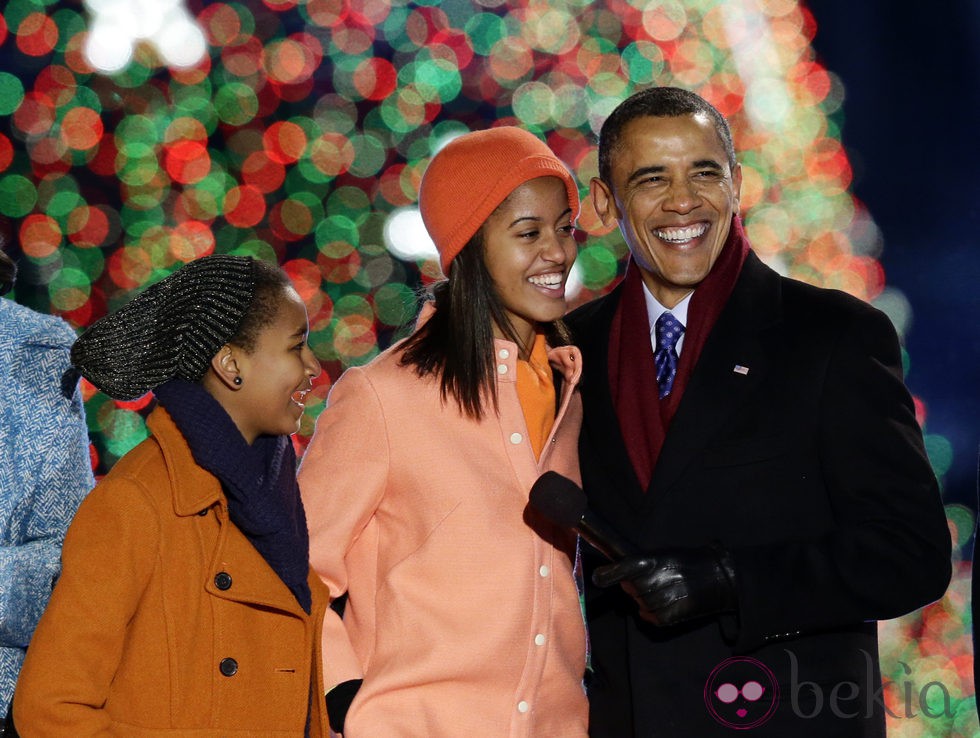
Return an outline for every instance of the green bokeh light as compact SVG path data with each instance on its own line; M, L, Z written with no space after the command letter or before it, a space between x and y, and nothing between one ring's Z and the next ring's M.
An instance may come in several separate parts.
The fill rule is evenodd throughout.
M23 217L32 210L37 200L37 191L33 182L26 177L20 175L13 174L0 177L0 213L15 218Z
M6 72L0 72L0 115L9 115L15 111L23 102L25 90L21 80L13 74Z

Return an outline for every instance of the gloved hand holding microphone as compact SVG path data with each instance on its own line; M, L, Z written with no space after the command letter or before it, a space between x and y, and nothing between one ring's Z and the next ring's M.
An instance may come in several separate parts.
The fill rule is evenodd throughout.
M610 560L610 564L596 568L592 580L598 587L607 587L617 583L638 603L640 617L660 627L675 625L700 618L735 612L737 608L736 574L731 554L718 543L693 548L666 548L646 553L638 552L634 546L613 531L588 509L585 495L581 488L571 480L550 470L538 478L530 492L530 505L550 521L563 527L574 528L584 540Z

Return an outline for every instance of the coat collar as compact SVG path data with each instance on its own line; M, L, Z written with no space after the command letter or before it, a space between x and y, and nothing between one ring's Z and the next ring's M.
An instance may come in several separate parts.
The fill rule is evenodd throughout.
M164 408L158 405L150 414L147 425L162 452L169 476L175 514L182 517L194 516L221 502L217 517L221 523L214 551L210 553L209 575L204 588L211 594L219 598L269 607L292 613L299 617L307 617L293 594L244 535L228 520L224 497L219 479L196 464L189 447L175 424ZM219 589L215 581L220 572L232 577L234 586L226 590ZM312 588L323 588L313 573L306 577Z
M571 388L577 386L582 374L582 352L575 346L567 345L549 349L548 357L552 367L562 375L564 386Z
M178 516L195 515L224 499L220 483L213 475L200 467L194 460L190 448L170 416L163 407L158 405L151 413L147 421L147 425L154 438L161 448L171 481L174 510Z
M770 368L765 339L767 332L781 320L781 285L779 276L749 252L732 294L708 337L671 424L648 490L642 490L626 451L611 395L608 376L608 353L609 329L622 293L622 283L607 295L583 306L566 319L587 361L582 382L584 422L593 451L603 459L602 467L621 475L610 481L610 487L618 490L638 510L655 505L660 496L666 493L753 388L762 382ZM736 367L749 368L743 375Z
M552 367L561 374L564 384L571 388L578 384L582 371L582 353L574 346L562 346L548 349L548 357ZM494 350L495 362L506 366L508 371L499 373L498 380L509 381L516 381L516 362L519 356L519 352L515 343L504 339L494 338ZM427 321L435 312L434 302L425 302L421 308L416 323L416 329Z
M561 375L563 387L573 388L578 384L582 371L582 353L576 346L560 346L554 348L548 347L548 359L551 367ZM516 381L516 365L519 355L518 347L514 342L503 339L494 339L494 360L498 367L497 381Z

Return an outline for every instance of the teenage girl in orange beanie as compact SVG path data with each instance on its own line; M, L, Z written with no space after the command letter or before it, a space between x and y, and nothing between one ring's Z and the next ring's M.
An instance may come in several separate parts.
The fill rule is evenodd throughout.
M424 307L416 332L363 367L350 369L336 382L298 474L310 531L311 564L335 596L347 592L345 617L325 620L323 651L328 710L334 730L348 738L405 737L587 736L587 706L582 684L585 666L585 636L574 575L575 537L526 513L529 490L540 474L549 469L578 480L577 441L582 409L576 387L581 371L580 353L568 343L560 318L566 312L565 284L576 253L572 222L578 210L577 186L563 163L534 135L511 126L459 136L435 155L422 180L419 207L448 279L434 287L435 304Z

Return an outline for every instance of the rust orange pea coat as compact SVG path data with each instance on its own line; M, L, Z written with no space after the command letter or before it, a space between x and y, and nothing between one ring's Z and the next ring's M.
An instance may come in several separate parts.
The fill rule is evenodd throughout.
M164 409L157 407L148 418L152 436L120 460L87 498L69 529L63 552L63 572L31 643L15 695L14 710L17 726L23 737L118 736L145 738L156 736L304 736L308 711L311 737L327 736L319 644L327 592L317 575L309 578L314 602L310 616L228 516L226 500L218 479L195 463L186 442Z

